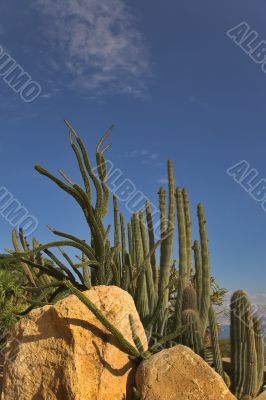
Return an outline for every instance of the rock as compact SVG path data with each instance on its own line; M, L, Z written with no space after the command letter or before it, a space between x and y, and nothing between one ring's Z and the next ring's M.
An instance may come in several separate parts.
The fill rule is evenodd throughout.
M187 347L182 345L177 345L169 349L164 350L154 355L149 359L142 362L138 368L136 376L136 385L137 389L141 395L141 400L237 400L229 390L220 376L200 357Z
M1 396L2 388L3 372L3 365L4 361L3 352L2 350L0 353L0 394Z
M261 393L255 400L266 400L266 391L265 391Z
M8 345L4 367L4 374L2 400L127 400L132 398L136 365L120 348L116 340L76 296L72 295L54 304L33 310L14 327L13 336ZM97 286L86 292L87 296L103 311L106 316L123 334L127 340L133 344L128 317L131 313L135 321L137 333L141 339L145 348L147 348L147 340L132 298L128 293L115 286Z

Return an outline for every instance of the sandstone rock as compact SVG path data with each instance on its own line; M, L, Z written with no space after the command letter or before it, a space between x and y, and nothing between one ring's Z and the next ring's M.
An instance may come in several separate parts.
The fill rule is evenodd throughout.
M76 296L72 295L51 306L35 309L15 326L13 336L8 345L4 369L4 376L2 400L120 400L131 399L136 365L124 352L120 350L117 342L86 307ZM86 292L87 296L103 311L106 316L122 333L133 344L128 316L132 314L135 321L137 332L147 349L147 340L132 298L128 293L115 286L98 286Z
M266 391L265 391L259 395L255 400L266 400Z
M136 386L141 395L141 400L236 400L236 398L232 395L222 379L214 370L189 348L181 345L177 345L172 348L164 350L156 354L149 359L141 363L137 370L136 379Z

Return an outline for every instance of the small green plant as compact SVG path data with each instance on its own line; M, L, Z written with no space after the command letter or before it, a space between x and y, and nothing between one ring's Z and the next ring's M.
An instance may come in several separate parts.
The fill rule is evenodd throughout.
M21 271L19 266L10 256L2 255L0 257L0 348L4 347L6 342L6 338L9 332L13 326L17 321L19 317L19 313L24 309L27 303L23 296L24 292L22 288L25 277Z

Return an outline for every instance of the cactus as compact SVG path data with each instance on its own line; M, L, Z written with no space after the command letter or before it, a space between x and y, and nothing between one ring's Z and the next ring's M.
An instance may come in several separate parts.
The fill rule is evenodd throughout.
M148 200L145 205L146 217L147 229L148 231L149 241L150 261L152 269L153 274L154 288L156 294L158 297L158 291L159 275L158 271L156 258L156 254L153 250L153 249L155 245L155 237L153 221L151 206L150 202Z
M202 296L202 267L201 254L199 245L198 241L194 241L193 250L194 254L195 274L195 284L197 296L197 300L199 306Z
M198 204L197 208L198 216L199 228L201 247L201 253L202 259L201 257L202 271L202 282L201 297L199 302L200 308L199 312L200 314L200 319L202 332L204 335L207 325L208 319L208 315L210 304L210 290L211 286L210 277L210 268L208 246L208 241L206 227L206 223L205 219L204 210L202 204Z
M194 352L202 356L203 354L203 343L201 331L201 327L199 317L199 315L197 311L189 309L182 311L182 325L184 326L188 326L188 329L183 333L182 338L182 343L187 346L191 348Z
M104 218L107 214L110 194L107 185L107 165L103 154L110 147L102 145L113 128L110 128L96 146L96 168L93 169L83 142L70 123L66 121L69 132L69 141L77 161L83 183L82 187L74 182L61 170L61 180L39 165L35 167L37 171L51 180L64 191L73 197L83 211L89 230L88 240L78 238L71 234L50 228L51 232L60 239L41 245L36 245L31 251L23 238L23 249L16 246L14 254L24 266L29 280L29 286L33 286L36 274L42 281L45 276L50 281L34 283L39 288L50 288L55 295L46 299L51 302L64 289L63 281L67 280L72 286L81 291L100 284L108 285L113 284L120 286L131 293L150 340L160 340L164 338L164 347L182 341L191 342L198 352L202 351L207 324L210 301L210 279L208 245L203 207L199 204L198 212L200 243L194 241L195 267L195 275L192 277L192 229L188 193L187 189L175 188L174 174L172 161L168 161L168 196L164 188L159 189L160 230L160 240L156 243L153 219L153 205L147 200L144 210L140 210L132 215L127 225L127 236L125 231L126 227L123 214L119 212L117 197L113 193L113 239L109 239L111 227L104 224ZM177 217L179 250L178 271L176 271L173 259L173 247L175 235L175 213ZM67 246L80 252L79 262L75 264L66 251ZM43 253L52 261L48 264L43 264L37 255ZM157 265L157 250L158 246L160 255L159 265ZM58 249L61 253L61 259L55 254ZM191 326L197 327L193 335ZM191 328L184 330L184 324Z
M264 380L264 368L265 360L264 353L265 355L264 339L264 335L261 321L256 315L253 319L253 323L255 339L255 344L257 356L257 389L258 393L259 393L263 386Z
M175 220L175 184L174 179L173 166L172 162L168 159L168 192L169 196L168 203L169 201L168 210L168 218L166 215L165 194L161 191L160 199L161 219L161 238L166 234L166 238L162 241L161 245L160 258L160 271L158 289L158 296L161 300L160 305L160 312L158 322L160 331L163 332L164 326L167 316L168 312L167 310L169 298L169 290L168 288L169 284L170 270L173 262L172 258L173 250L174 228Z
M177 327L180 327L182 323L182 312L183 292L188 283L187 266L187 253L186 238L185 219L183 203L182 192L182 188L177 188L175 193L176 199L178 226L179 253L179 276L178 283L177 296L175 306L175 323Z
M144 212L141 212L139 216L139 220L142 240L144 256L144 265L147 291L147 295L149 300L149 314L153 313L155 310L156 305L157 301L157 295L156 290L154 285L154 281L153 272L151 264L151 258L149 255L150 251L149 246L147 230L145 223L145 217Z
M196 291L192 285L190 285L186 287L183 292L183 298L182 309L183 311L189 309L191 309L195 311L198 311L197 300L197 296Z
M210 266L207 231L203 206L198 203L197 210L199 230L199 241L194 241L192 249L192 232L190 209L187 189L175 188L173 166L172 162L168 160L168 197L166 190L161 188L159 192L160 228L160 240L156 243L153 218L153 205L147 200L144 209L132 214L126 226L123 214L119 211L117 197L113 193L113 231L110 225L105 226L104 219L108 212L110 193L107 183L107 164L103 155L110 145L104 146L105 141L111 132L112 126L99 142L96 148L96 168L92 168L89 157L83 142L69 122L65 121L69 131L69 142L77 161L82 180L82 187L71 180L63 171L59 171L62 179L52 175L49 171L38 165L34 168L72 197L79 205L83 213L89 229L87 240L78 238L71 234L48 228L60 239L41 245L34 238L31 249L22 232L12 234L14 250L12 255L19 261L27 279L27 290L30 295L30 306L23 314L35 306L53 302L68 289L79 297L87 306L117 338L121 346L132 356L139 359L143 358L163 347L168 347L180 342L189 346L200 355L204 355L204 341L208 323L211 335L214 366L216 370L228 384L228 377L224 372L219 348L216 316L211 304L211 289ZM256 317L252 320L250 304L245 293L238 290L232 297L231 312L231 337L233 377L233 389L239 398L250 398L258 393L262 386L263 381L264 349L261 323ZM121 287L132 295L150 341L150 353L144 352L139 339L135 334L134 321L129 316L132 334L136 347L125 341L120 332L107 321L102 313L83 295L82 291L100 284L110 285L114 284ZM177 214L178 240L178 270L173 259L173 247L175 235L175 214ZM74 262L65 250L66 246L80 252L79 262ZM194 271L192 265L192 250L194 254ZM109 238L111 230L114 238ZM58 250L62 255L57 256Z
M219 345L219 337L218 326L215 312L214 311L212 305L211 305L209 309L209 323L211 339L212 344L213 354L214 367L217 373L226 381L226 377L223 369L223 365L221 353Z
M192 236L191 221L190 210L188 192L186 188L185 187L182 191L183 201L184 211L185 223L186 239L187 259L186 257L187 269L187 276L189 280L191 272L192 265L191 261L191 257L192 251L191 253L192 245Z
M233 295L231 299L231 357L233 377L233 391L237 397L241 399L245 396L256 397L258 392L260 383L258 381L258 360L257 355L251 306L245 292L238 290Z

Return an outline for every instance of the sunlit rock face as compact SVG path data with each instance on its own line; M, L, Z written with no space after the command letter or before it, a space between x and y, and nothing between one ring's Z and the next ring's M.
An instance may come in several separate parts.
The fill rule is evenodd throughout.
M142 400L238 400L231 393L221 377L200 357L187 347L182 345L177 345L169 349L164 350L156 354L149 359L142 362L138 368L136 376L136 385Z
M5 358L2 400L69 400L127 400L132 398L136 365L120 348L116 340L76 296L72 295L55 304L33 310L15 326L12 337L8 345ZM115 286L97 286L85 293L103 312L112 324L121 331L126 339L133 344L129 320L129 313L134 317L137 333L147 349L147 340L132 298L128 293Z

